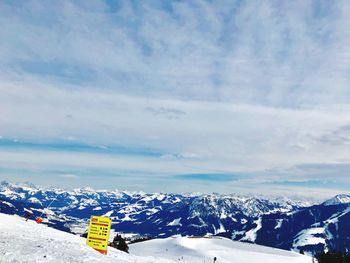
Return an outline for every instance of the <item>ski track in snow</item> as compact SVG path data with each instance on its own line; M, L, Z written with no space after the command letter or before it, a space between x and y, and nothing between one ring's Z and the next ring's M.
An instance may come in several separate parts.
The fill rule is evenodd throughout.
M237 242L224 238L215 237L211 238L202 238L172 237L164 239L156 239L130 245L130 254L125 253L109 247L107 256L102 255L86 245L84 238L48 227L42 224L39 225L30 219L27 223L23 218L17 216L0 214L0 263L47 262L82 262L86 263L91 262L144 263L212 263L215 255L217 258L217 263L249 263L254 262L275 263L312 263L311 258L297 253L251 244Z

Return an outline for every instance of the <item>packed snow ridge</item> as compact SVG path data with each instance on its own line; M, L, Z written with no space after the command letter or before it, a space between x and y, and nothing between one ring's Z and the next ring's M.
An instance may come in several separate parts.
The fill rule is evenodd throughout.
M134 244L130 246L130 254L119 251L113 248L109 248L106 256L100 254L91 248L85 245L85 239L81 237L54 229L41 224L40 225L30 220L26 222L23 218L12 215L0 214L0 262L8 263L15 262L104 262L133 263L173 263L177 262L188 263L209 263L213 262L213 258L217 256L217 263L243 263L263 261L265 263L278 263L282 262L291 263L312 263L311 258L297 253L251 244L236 242L221 237L205 238L172 237L164 239L157 239Z

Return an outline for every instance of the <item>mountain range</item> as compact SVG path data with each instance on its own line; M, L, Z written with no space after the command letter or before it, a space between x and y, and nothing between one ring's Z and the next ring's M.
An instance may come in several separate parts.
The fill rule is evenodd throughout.
M319 204L285 198L268 198L213 194L177 194L155 193L151 194L136 192L97 190L87 188L68 191L55 188L46 188L38 187L28 183L24 184L12 184L3 180L0 184L0 212L10 214L17 214L23 216L30 210L33 214L33 218L41 215L44 224L54 228L76 234L84 234L87 230L90 215L107 216L112 218L112 231L131 236L148 236L162 238L178 235L187 236L201 236L214 235L227 237L234 240L254 243L267 246L289 250L302 251L311 254L315 254L321 251L340 251L348 253L350 249L350 195L339 195Z

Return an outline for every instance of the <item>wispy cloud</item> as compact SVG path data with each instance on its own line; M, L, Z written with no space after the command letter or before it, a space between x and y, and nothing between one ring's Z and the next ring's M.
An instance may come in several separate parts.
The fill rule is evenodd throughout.
M86 153L102 154L113 155L132 155L160 157L164 156L165 154L155 149L136 147L131 147L116 145L107 146L103 145L96 145L86 144L64 140L60 141L41 143L43 142L22 141L15 139L0 139L0 147L7 150L40 151L69 152Z
M345 1L285 1L215 1L157 1L143 2L121 1L64 1L56 2L28 1L24 2L10 1L0 2L0 57L0 163L3 178L12 168L11 177L15 174L14 169L42 169L52 176L44 180L54 183L57 168L80 175L76 181L85 184L82 174L90 178L92 170L98 176L114 174L117 182L126 188L154 189L153 182L160 182L159 190L172 190L169 183L176 175L193 174L242 174L246 175L219 187L214 191L243 191L246 183L259 192L272 190L263 184L272 180L288 182L293 175L301 182L331 177L336 180L344 180L348 171L349 157L348 129L350 122L349 92L350 48L350 4ZM195 185L197 191L212 191L207 182L183 179L190 188ZM305 164L325 164L331 170L325 174L323 167L313 174L308 169L300 168ZM109 187L114 182L109 175L104 186ZM174 191L183 189L174 186ZM338 165L344 165L341 171Z
M78 179L79 177L77 175L73 174L62 174L60 177L67 179Z
M218 182L233 181L238 180L239 177L235 175L230 174L214 173L204 173L206 174L200 173L196 173L198 174L192 174L176 175L175 177L176 179L180 179L192 181L205 181Z
M288 181L277 181L269 183L267 184L273 185L277 185L291 187L298 187L313 188L320 189L318 188L327 189L332 189L343 190L348 191L350 184L349 182L345 183L344 182L340 182L324 179L326 180L312 180L296 181L292 180Z

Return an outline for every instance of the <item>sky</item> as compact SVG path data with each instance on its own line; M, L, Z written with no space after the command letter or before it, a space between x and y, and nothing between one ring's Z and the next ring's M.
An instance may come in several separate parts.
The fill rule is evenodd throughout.
M15 182L29 181L41 185L67 188L86 187L151 192L192 192L327 197L350 191L350 1L243 1L239 0L221 1L51 1L47 0L31 1L3 0L0 5L0 179Z

